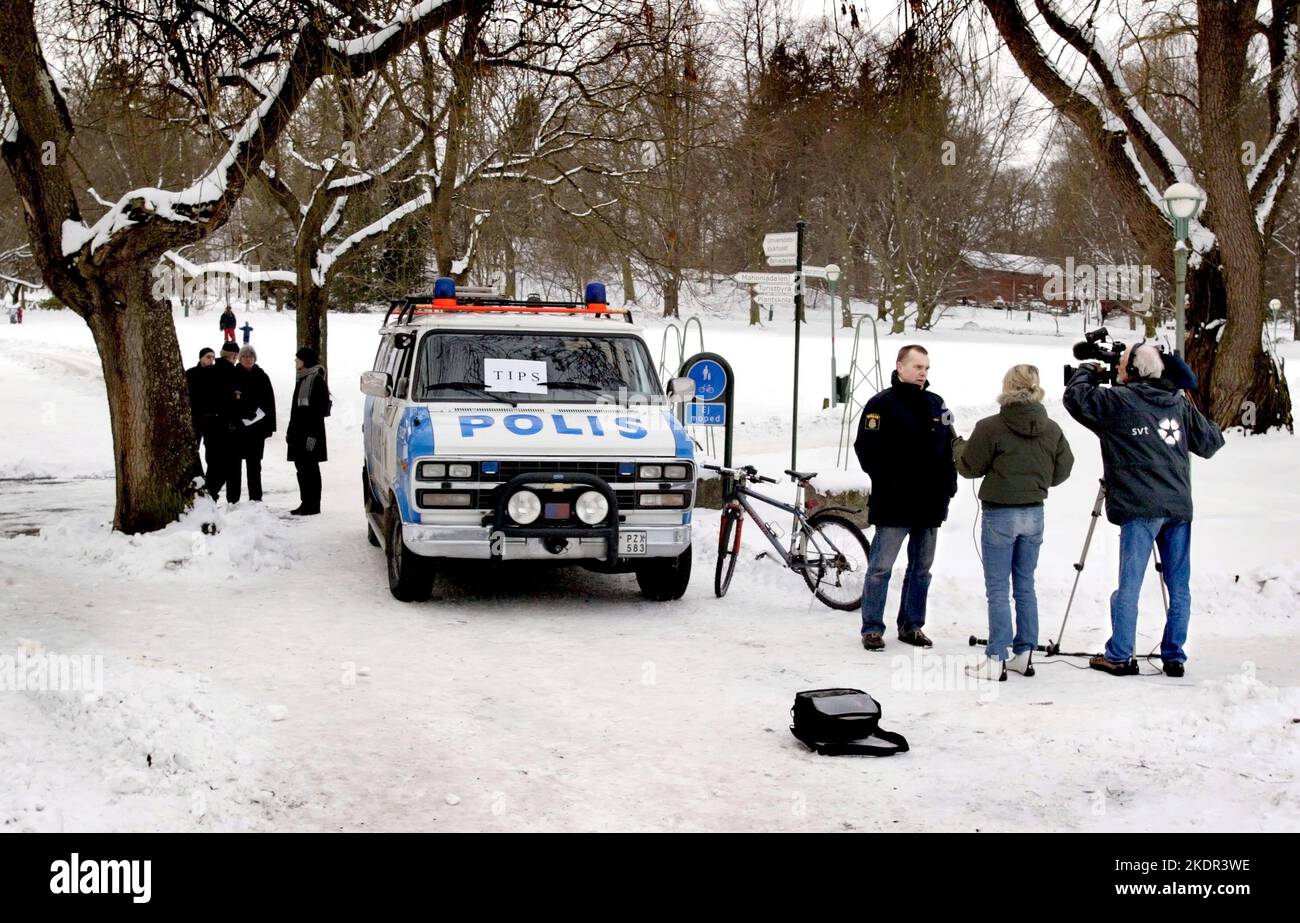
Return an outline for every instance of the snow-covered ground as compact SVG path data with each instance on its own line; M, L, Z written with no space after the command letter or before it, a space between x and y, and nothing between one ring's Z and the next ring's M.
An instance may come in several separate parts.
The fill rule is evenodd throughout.
M801 581L768 560L743 559L725 600L712 594L717 513L696 516L694 581L681 603L651 604L638 596L633 578L536 568L502 573L466 565L440 583L441 601L404 606L387 593L381 552L367 545L356 484L361 462L359 373L373 357L378 316L330 317L332 415L323 515L298 522L279 515L297 504L296 480L283 452L295 347L292 315L249 312L261 363L275 384L282 427L266 451L266 506L203 507L159 534L130 537L108 531L113 499L111 437L98 361L86 326L69 312L30 311L23 326L0 325L0 659L28 675L28 689L0 691L0 830L318 829L381 830L627 829L642 830L1294 830L1300 827L1300 655L1296 611L1300 593L1300 445L1289 435L1231 439L1215 460L1193 462L1197 508L1188 676L1109 678L1064 658L1002 684L979 684L960 673L986 623L971 484L963 484L941 536L927 626L936 647L919 653L891 639L883 656L860 649L857 614L833 612L810 598ZM1002 372L1013 362L1036 362L1052 387L1048 411L1065 427L1078 459L1073 478L1052 495L1038 581L1044 643L1057 633L1101 473L1095 440L1065 415L1056 386L1079 322L1058 336L1052 320L968 310L948 314L936 332L880 339L886 377L902 342L922 341L931 351L933 388L946 397L962 433L992 411ZM775 476L790 463L792 318L750 329L722 292L703 300L705 347L728 356L738 376L736 458ZM834 685L864 687L884 704L883 726L907 735L911 753L882 761L809 755L788 733L788 708L797 690ZM798 461L829 488L866 484L864 474L836 468L841 409L820 409L830 390L830 317L819 309L803 333ZM1099 525L1064 640L1066 650L1100 650L1108 633L1107 601L1117 573L1117 529ZM31 664L81 654L97 664L74 691L40 691ZM185 363L218 340L216 311L176 319ZM1147 580L1138 646L1152 650L1162 630L1158 586ZM852 338L837 330L839 372L848 371ZM656 359L664 324L648 317ZM203 536L198 523L216 515L220 533ZM1300 350L1286 342L1289 370L1300 369Z

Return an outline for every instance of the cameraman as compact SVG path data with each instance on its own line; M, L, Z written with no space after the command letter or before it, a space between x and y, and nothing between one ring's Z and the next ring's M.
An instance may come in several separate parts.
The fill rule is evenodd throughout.
M1100 437L1106 490L1107 519L1121 527L1119 588L1111 595L1112 634L1103 653L1090 658L1090 667L1118 676L1138 673L1134 652L1139 594L1153 543L1159 548L1163 575L1170 596L1161 652L1164 673L1172 677L1183 676L1186 657L1183 649L1190 617L1190 543L1192 512L1189 452L1208 459L1225 443L1220 429L1205 418L1165 375L1165 362L1157 348L1142 344L1125 349L1117 364L1115 388L1099 387L1103 367L1093 362L1081 365L1067 383L1063 402L1070 415ZM1170 363L1185 369L1173 356Z

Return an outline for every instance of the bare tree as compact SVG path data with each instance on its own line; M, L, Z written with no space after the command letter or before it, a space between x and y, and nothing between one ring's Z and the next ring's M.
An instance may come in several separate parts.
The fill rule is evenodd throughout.
M1074 17L1049 0L1034 0L1037 30L1020 2L983 2L1008 49L1031 84L1082 131L1147 263L1171 279L1173 268L1169 224L1160 207L1160 190L1177 180L1199 184L1208 192L1208 208L1191 233L1195 256L1189 271L1188 359L1199 374L1198 402L1218 424L1262 432L1276 426L1292 427L1291 400L1285 379L1262 347L1264 266L1280 202L1291 184L1300 147L1300 113L1296 90L1298 1L1274 0L1262 15L1255 14L1259 4L1197 0L1195 23L1184 20L1179 10L1157 20L1150 41L1165 37L1182 43L1194 56L1197 69L1197 100L1194 107L1200 151L1190 150L1154 119L1141 94L1130 87L1128 75L1097 33L1100 2ZM1246 157L1256 143L1247 133L1246 114L1255 77L1266 86L1267 127L1258 157ZM1066 46L1077 54L1083 77L1071 80L1056 65L1057 52Z
M169 306L153 297L151 269L164 252L201 240L219 229L313 84L324 75L357 77L385 64L420 36L486 4L487 0L453 0L418 5L385 29L339 38L332 35L331 15L322 4L298 2L293 10L258 2L196 4L155 0L134 7L82 8L87 29L99 28L102 41L132 48L145 77L177 88L211 111L235 105L225 88L251 102L244 118L225 120L237 126L224 153L206 173L183 189L138 188L123 195L94 222L86 224L70 170L74 131L66 101L36 32L34 0L12 0L0 6L0 77L12 111L0 134L0 148L22 202L30 244L46 285L88 323L100 354L109 401L117 480L114 527L131 533L161 528L184 511L198 462L177 340Z

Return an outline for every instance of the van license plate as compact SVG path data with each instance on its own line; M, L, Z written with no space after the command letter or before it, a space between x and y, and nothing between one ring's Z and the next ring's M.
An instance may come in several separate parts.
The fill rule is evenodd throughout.
M643 531L619 531L620 555L645 555L647 551L647 533Z

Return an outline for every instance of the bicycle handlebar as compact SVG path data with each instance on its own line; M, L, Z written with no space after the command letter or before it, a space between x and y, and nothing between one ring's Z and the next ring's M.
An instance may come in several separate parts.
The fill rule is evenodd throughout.
M775 484L781 483L778 480L760 475L754 467L749 465L730 469L719 466L707 465L701 465L704 469L716 471L721 474L730 476L736 479Z

